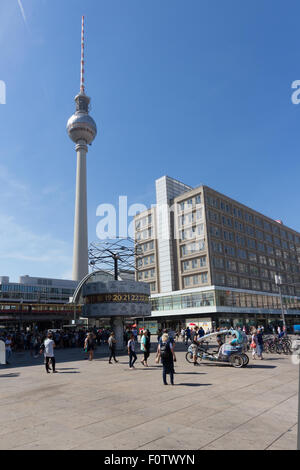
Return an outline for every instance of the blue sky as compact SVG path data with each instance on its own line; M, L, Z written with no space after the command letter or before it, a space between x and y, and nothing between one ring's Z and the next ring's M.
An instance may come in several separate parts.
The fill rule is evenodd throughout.
M0 105L0 275L9 275L15 280L22 274L67 278L71 276L76 159L74 148L65 131L66 122L74 111L74 97L79 88L81 14L86 15L86 91L92 98L92 114L100 131L88 155L88 204L90 241L96 240L96 207L102 203L117 203L119 195L127 195L129 202L150 205L155 201L154 179L167 174L192 186L206 184L273 218L281 218L286 225L300 231L299 199L300 151L300 107L291 103L291 83L300 78L299 28L300 5L298 1L263 0L84 0L0 0L0 79L7 85L7 105Z

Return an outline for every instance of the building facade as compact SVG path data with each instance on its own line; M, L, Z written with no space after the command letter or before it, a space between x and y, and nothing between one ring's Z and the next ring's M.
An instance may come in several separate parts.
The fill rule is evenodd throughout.
M24 276L19 277L19 283L11 282L10 281L8 276L0 276L0 302L41 303L54 303L67 304L72 296L77 286L77 281L66 280Z
M152 298L152 315L161 319L170 317L185 319L207 316L211 322L219 323L223 317L227 323L247 321L255 324L259 320L264 323L280 322L281 307L278 287L275 282L275 275L279 274L281 278L284 308L291 323L296 321L300 312L300 234L292 229L204 185L192 188L166 176L156 181L156 205L135 217L135 241L141 249L137 258L138 280L150 283Z

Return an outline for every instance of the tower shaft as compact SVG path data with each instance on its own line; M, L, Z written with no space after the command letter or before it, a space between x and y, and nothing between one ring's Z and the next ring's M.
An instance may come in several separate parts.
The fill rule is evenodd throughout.
M87 190L86 167L86 155L88 151L87 145L85 141L79 141L76 146L77 158L76 192L75 205L74 236L73 263L73 280L79 281L85 277L88 273L88 240L87 217Z

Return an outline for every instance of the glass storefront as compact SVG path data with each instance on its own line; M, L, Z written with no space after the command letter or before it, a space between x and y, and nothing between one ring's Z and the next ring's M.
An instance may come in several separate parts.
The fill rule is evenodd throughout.
M152 307L152 311L161 311L178 310L198 307L215 306L241 308L251 308L273 310L281 310L280 298L279 295L268 295L249 291L221 290L216 288L215 290L206 291L184 294L178 294L171 296L151 297ZM283 296L283 306L285 310L300 311L300 298L292 296Z
M151 299L153 311L176 310L191 308L196 307L215 306L215 295L214 291L209 291L207 292L202 292L191 294L183 294L171 296L167 296L157 297Z

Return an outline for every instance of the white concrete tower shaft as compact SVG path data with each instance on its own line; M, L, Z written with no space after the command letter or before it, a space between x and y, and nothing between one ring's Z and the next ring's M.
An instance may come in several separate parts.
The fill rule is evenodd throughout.
M97 128L95 123L89 114L89 110L90 98L85 94L84 75L84 17L82 17L81 52L80 93L75 97L76 107L76 113L68 120L67 129L69 136L76 144L77 162L76 187L75 208L74 231L73 266L73 280L79 281L85 277L88 273L88 240L87 207L87 186L86 163L86 155L88 151L88 147L97 135Z
M74 232L73 263L73 280L77 280L79 281L85 277L88 273L88 239L87 216L87 187L86 164L86 155L89 150L85 141L77 142L76 148L77 156L76 188L75 207Z

